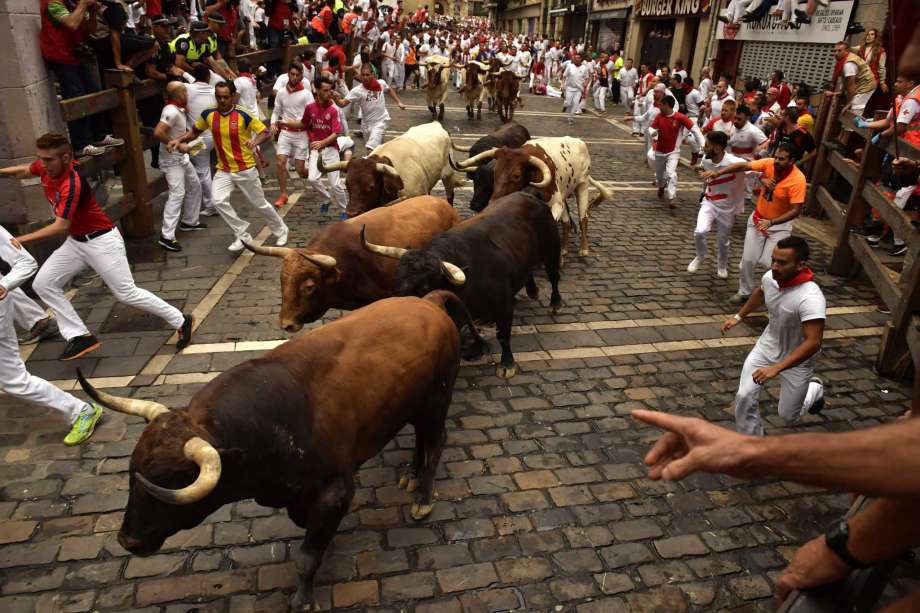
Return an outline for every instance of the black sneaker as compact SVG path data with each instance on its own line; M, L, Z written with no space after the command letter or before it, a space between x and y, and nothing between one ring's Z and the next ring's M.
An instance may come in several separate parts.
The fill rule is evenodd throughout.
M21 345L28 345L37 343L56 334L56 329L52 317L48 316L36 322L29 331L27 331L18 337L18 343Z
M168 239L162 236L161 235L157 243L158 245L165 249L169 251L175 252L179 252L183 249L176 239Z
M195 224L187 224L183 222L180 222L178 228L179 231L187 232L204 230L208 226L204 223L199 221Z
M907 253L908 249L907 244L894 244L888 254L893 257L901 256Z
M870 235L866 236L866 240L869 245L875 246L879 244L883 237L881 233L876 235Z
M64 361L73 360L84 356L100 347L101 343L97 340L95 336L91 334L75 337L68 342L63 352L59 357L59 360Z
M177 351L181 351L187 347L191 343L193 331L193 327L194 319L192 315L188 314L184 314L184 320L178 331L179 335L177 343Z
M822 389L822 395L817 400L813 402L812 406L808 409L808 413L814 415L818 415L825 407L825 401ZM820 378L816 377L812 377L809 381L817 383L823 387L823 382Z

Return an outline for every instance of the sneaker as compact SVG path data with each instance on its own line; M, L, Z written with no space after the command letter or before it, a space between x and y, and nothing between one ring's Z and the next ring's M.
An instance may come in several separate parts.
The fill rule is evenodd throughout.
M289 235L289 228L285 227L281 234L277 235L277 238L274 244L279 247L285 246L287 244Z
M723 12L722 12L718 15L717 19L721 22L726 24L730 23L730 20L728 16Z
M288 200L288 195L285 193L281 193L274 203L274 206L279 208L284 206Z
M218 211L214 207L210 207L204 209L200 211L200 216L211 217L219 215Z
M866 236L867 243L873 246L877 246L881 241L883 237L880 233L877 235L872 235Z
M889 252L889 255L894 257L903 255L907 253L908 249L907 244L894 244Z
M320 214L327 214L331 203L329 202L325 202L320 205L320 206L319 210Z
M346 212L342 212L339 217L340 221L345 221L349 219L349 218Z
M50 315L36 322L31 329L25 332L17 338L20 345L28 345L37 343L44 339L55 335L56 329L53 323L53 318Z
M270 180L269 179L267 176L260 176L260 183L264 186L268 184Z
M105 138L93 144L99 147L111 147L120 146L125 144L125 139L117 138L110 134L105 136Z
M717 271L717 277L721 279L727 279L728 277L728 269L726 268L718 268Z
M742 304L746 303L749 298L749 295L744 295L739 292L729 298L729 302L733 304Z
M820 413L825 407L825 401L823 391L820 397L816 399L808 410L808 414L816 415ZM818 384L823 387L823 382L820 378L816 377L812 377L810 381Z
M234 253L238 253L243 252L244 246L241 240L238 237L235 241L228 246L227 250Z
M75 276L71 281L71 285L74 287L84 287L89 285L100 276L98 273L91 269L87 269Z
M82 357L91 352L97 349L101 346L100 342L91 334L90 334L75 337L68 342L64 350L58 359L62 361L67 361L76 359Z
M695 257L688 265L687 268L687 272L692 273L696 273L698 270L700 265L704 260L704 258Z
M189 224L182 222L179 223L178 230L183 232L200 231L206 229L207 225L200 221L194 224Z
M177 351L182 351L190 344L192 339L194 319L191 314L184 314L183 322L178 331L179 337L177 341Z
M168 251L176 252L180 252L182 248L178 241L174 239L170 239L160 236L157 244Z
M741 17L741 22L744 23L748 23L757 21L759 19L753 14L748 12L744 12L746 13Z
M105 152L105 148L92 145L87 145L81 151L82 155L89 156L102 156Z
M796 19L797 24L810 24L811 20L810 16L805 12L798 9L797 8L794 12Z
M104 408L92 401L82 409L73 423L69 432L62 441L66 446L72 446L80 444L84 442L93 434L95 427L102 417Z

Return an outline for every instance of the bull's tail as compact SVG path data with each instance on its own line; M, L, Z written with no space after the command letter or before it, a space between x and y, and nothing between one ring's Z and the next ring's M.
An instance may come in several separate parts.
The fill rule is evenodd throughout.
M488 351L488 344L480 335L470 314L463 301L452 292L445 290L435 290L425 295L424 299L443 308L454 323L461 336L461 356L467 360L476 360ZM469 342L463 342L462 330L465 325L468 330Z
M589 202L588 210L601 203L601 202L612 198L613 194L612 190L608 188L588 175L589 184L599 191L598 195L594 199Z

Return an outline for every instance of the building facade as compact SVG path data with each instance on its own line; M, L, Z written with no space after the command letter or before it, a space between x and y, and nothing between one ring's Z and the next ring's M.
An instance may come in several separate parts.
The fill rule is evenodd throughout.
M567 42L572 41L585 41L589 8L588 0L548 0L547 33L555 39Z
M621 50L625 48L626 37L633 4L628 0L593 0L588 17L588 28L586 39L596 50Z
M531 36L542 34L541 19L541 13L543 9L543 0L508 0L504 10L499 19L498 25L501 30Z
M632 57L637 64L646 63L654 68L660 61L672 67L678 59L682 62L685 70L696 76L707 59L706 51L713 24L716 20L708 0L636 0L633 5L625 49L627 57Z

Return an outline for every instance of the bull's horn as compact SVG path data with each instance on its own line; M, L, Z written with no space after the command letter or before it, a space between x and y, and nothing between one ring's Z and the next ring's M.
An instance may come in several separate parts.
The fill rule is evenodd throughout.
M458 266L446 261L441 261L442 271L452 285L459 286L465 284L466 278L465 273Z
M399 260L408 250L408 249L389 246L378 245L368 242L365 237L366 226L362 226L360 233L360 239L364 248L370 252Z
M376 163L375 167L377 171L395 178L400 178L397 170L392 166L388 164L380 163Z
M529 156L528 163L538 169L541 173L541 180L536 182L531 182L531 185L538 188L543 188L548 186L552 179L552 174L547 164L539 158L535 156Z
M210 494L218 483L221 473L221 461L218 451L208 442L198 437L192 437L184 444L183 451L185 457L197 464L200 469L199 475L193 483L186 487L179 489L170 489L159 486L152 483L139 473L135 473L137 478L145 489L154 497L163 502L175 505L183 505L195 503Z
M471 61L470 64L473 64L483 71L488 71L489 67L489 66L481 62L477 61Z
M336 259L331 256L320 254L309 254L298 252L303 258L321 268L328 270L334 269L337 265Z
M508 62L502 64L503 67L506 67L511 65L513 60L509 60Z
M486 160L494 158L499 148L493 148L482 152L472 157L458 163L461 168L465 168L477 164Z
M328 165L328 166L324 164L321 154L318 158L317 170L324 174L331 172L343 170L347 169L350 160L348 161L340 161L334 162Z
M77 373L78 380L85 393L93 400L112 410L122 413L144 417L147 421L151 421L161 414L170 412L169 408L162 404L152 401L130 398L117 397L95 389L85 378L79 367Z
M471 146L465 146L457 145L451 138L451 146L454 150L462 152L469 152L471 148Z
M254 253L267 256L284 258L286 256L294 250L292 248L284 247L279 247L255 244L248 241L241 241L245 247Z
M451 155L449 153L448 160L449 158L449 163L452 169L458 172L463 172L471 174L475 173L479 166L466 167L462 167L456 164L453 160Z

